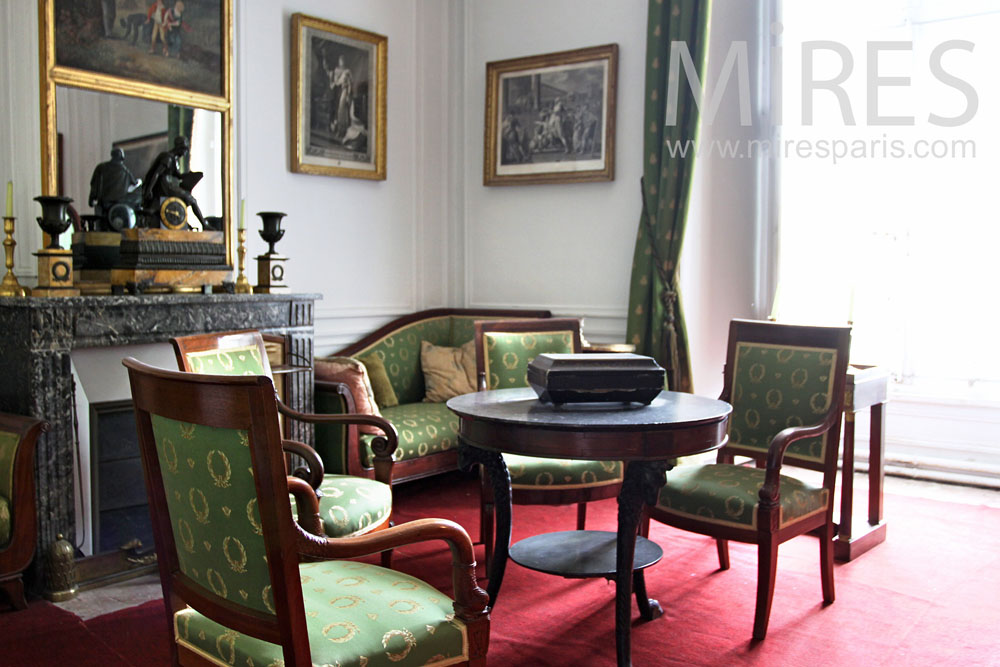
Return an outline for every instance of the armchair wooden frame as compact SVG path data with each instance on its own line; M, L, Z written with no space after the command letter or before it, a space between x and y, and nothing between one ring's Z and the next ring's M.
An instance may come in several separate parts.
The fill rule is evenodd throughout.
M0 413L0 430L19 434L17 449L12 464L12 485L10 501L11 517L11 532L9 541L0 551L0 589L6 593L15 609L24 609L27 605L21 573L30 565L35 552L37 537L37 513L35 493L35 449L39 435L49 429L48 423L34 418Z
M362 536L343 539L326 538L311 534L292 520L288 493L293 493L300 508L312 506L318 511L318 501L308 484L288 475L278 446L281 441L276 398L272 382L267 376L228 376L200 375L154 368L129 357L123 363L128 370L136 414L138 432L168 626L173 629L173 615L188 606L233 631L281 645L286 665L312 665L298 565L303 560L355 558L422 541L442 539L450 546L455 615L466 624L469 641L469 665L484 665L489 636L489 617L486 593L476 584L474 554L471 540L460 526L444 519L423 519ZM260 522L276 613L271 616L233 603L213 593L181 571L152 425L152 415L220 428L246 430L251 451ZM173 664L209 664L199 655L171 641Z
M648 508L649 517L674 527L711 536L716 539L720 569L729 569L728 540L758 545L758 578L753 638L760 640L766 636L775 583L778 546L791 538L808 533L819 537L822 592L825 604L834 602L833 549L836 526L833 519L834 499L838 468L840 431L850 346L851 327L817 327L733 319L730 326L723 390L719 400L734 403L733 388L737 346L741 343L756 343L792 347L824 348L837 351L829 405L813 424L785 428L775 435L766 451L746 447L730 442L717 453L717 464L733 465L736 457L749 457L757 467L764 469L764 480L758 494L756 527L737 527L665 512L659 507ZM824 475L822 485L827 491L827 504L824 510L781 526L781 474L784 463L820 472ZM822 459L817 461L787 453L788 447L795 442L825 434L827 439Z
M496 332L505 333L519 333L573 331L572 351L578 354L582 349L582 321L577 318L545 318L547 319L479 321L475 323L475 339L478 391L485 391L488 387L485 334ZM618 497L621 486L621 482L582 488L522 488L512 487L512 504L527 505L577 505L576 530L585 530L587 502ZM493 491L486 475L481 475L480 532L480 539L486 547L485 560L488 569L491 562L495 527Z

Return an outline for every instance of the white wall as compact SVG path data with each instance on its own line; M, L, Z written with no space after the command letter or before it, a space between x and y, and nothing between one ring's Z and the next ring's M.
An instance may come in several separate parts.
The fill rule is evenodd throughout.
M256 234L256 210L285 210L288 232L277 248L290 258L286 277L293 290L323 295L317 306L317 354L332 352L393 317L417 309L438 306L539 307L586 318L585 333L593 341L624 340L630 264L638 221L647 0L550 0L542 4L528 0L355 0L333 4L322 0L281 0L238 4L236 22L236 69L237 195L247 200L250 259L267 248ZM498 187L482 186L485 65L489 61L615 42L619 47L615 181L605 183ZM290 172L290 24L295 11L385 34L388 38L387 181L371 181L299 174ZM701 159L682 263L682 284L692 343L696 391L715 394L723 358L727 319L753 313L755 168L751 162L708 157ZM3 3L6 58L0 69L0 89L12 103L0 111L0 181L15 178L22 271L38 245L33 196L40 190L36 7L33 0ZM749 39L753 54L757 20L752 2L717 0L713 9L710 70L717 71L732 39ZM736 109L724 108L703 137L741 135ZM255 266L249 261L248 276L255 282Z

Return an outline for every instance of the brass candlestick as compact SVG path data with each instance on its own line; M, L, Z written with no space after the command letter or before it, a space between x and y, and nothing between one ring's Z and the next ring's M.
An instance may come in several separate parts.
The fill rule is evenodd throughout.
M252 288L246 275L245 270L245 263L247 251L246 246L246 229L238 229L238 274L235 285L234 291L238 294L252 294Z
M6 273L0 284L0 296L15 297L26 296L28 292L26 288L20 285L13 271L14 263L14 250L16 243L13 238L14 230L15 218L4 216L4 228L5 238L3 242L5 258Z

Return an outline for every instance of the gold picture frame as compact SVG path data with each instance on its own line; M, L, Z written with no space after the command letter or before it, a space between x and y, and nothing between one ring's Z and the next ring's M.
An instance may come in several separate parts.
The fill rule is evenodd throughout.
M128 33L130 22L135 30L149 30L145 23L148 13L145 2L142 10L118 16L117 11L131 5L123 0L111 0L111 3L81 3L70 0L38 0L40 36L40 74L43 195L59 194L58 136L56 106L56 86L81 89L219 112L221 129L221 181L227 265L234 264L233 165L233 96L232 92L233 0L206 0L177 8L177 0L161 0L164 9L177 9L174 26L181 43L168 38L166 27L156 43L162 51L148 52L145 32L137 39ZM88 45L79 27L95 28L105 31L96 38L101 48L92 42ZM115 8L110 17L79 16L81 12L103 11L106 5ZM198 72L206 73L207 81L198 84ZM197 52L197 58L190 55L191 49ZM87 48L77 48L82 41Z
M484 160L484 185L504 185L609 181L614 180L614 148L618 44L599 46L492 62L486 64L486 106Z
M301 14L292 16L292 172L380 180L386 180L386 108L387 36Z

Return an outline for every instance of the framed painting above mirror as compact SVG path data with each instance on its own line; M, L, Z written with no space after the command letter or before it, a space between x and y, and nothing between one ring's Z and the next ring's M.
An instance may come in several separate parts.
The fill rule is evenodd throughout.
M197 119L200 111L213 112L200 127L217 128L208 133L202 162L213 169L200 188L211 188L211 209L204 214L223 217L227 265L234 265L233 157L232 86L233 0L104 0L86 3L75 0L38 0L41 35L41 63L43 195L60 194L59 173L94 170L94 165L59 165L58 134L63 134L63 146L83 145L99 136L109 145L99 147L104 160L114 143L157 131L144 129L148 123L120 123L121 116L104 110L121 110L114 95L164 103L171 108L184 108ZM81 98L64 94L73 89L111 95L94 103L98 113L73 107ZM88 203L77 195L75 204L81 214ZM193 160L202 148L192 143L190 152Z

